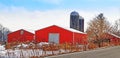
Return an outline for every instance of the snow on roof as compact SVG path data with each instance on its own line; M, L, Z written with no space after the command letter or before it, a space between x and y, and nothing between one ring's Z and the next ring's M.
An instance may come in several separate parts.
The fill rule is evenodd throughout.
M70 31L79 33L86 34L86 33L80 31L70 28L63 28Z
M18 29L18 30L10 32L11 33L21 30L25 30L26 31L34 34L35 33L34 30L28 29Z
M114 36L118 38L120 38L120 36L118 36L112 33L108 32L109 34Z
M53 26L57 26L64 29L74 32L85 34L86 34L86 33L73 29L69 27L62 27L57 25L53 25Z
M57 27L65 29L69 31L75 32L83 34L87 34L86 33L73 29L69 27L62 27L59 25L49 25L45 27L37 30L36 31L46 28L53 26L57 26Z

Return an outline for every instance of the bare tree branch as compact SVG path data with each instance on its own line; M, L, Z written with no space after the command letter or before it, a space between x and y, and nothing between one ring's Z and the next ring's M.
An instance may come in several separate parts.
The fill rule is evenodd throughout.
M94 40L97 41L97 42L100 46L101 41L104 41L102 40L107 38L106 37L102 35L108 32L109 30L110 32L110 24L109 23L103 15L102 13L100 14L95 18L88 23L89 27L88 25L87 31L88 37L90 41Z

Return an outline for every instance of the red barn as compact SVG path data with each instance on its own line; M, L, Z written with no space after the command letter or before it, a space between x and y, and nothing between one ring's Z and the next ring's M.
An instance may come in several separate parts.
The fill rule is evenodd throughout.
M111 44L115 45L119 45L120 43L120 37L114 34L110 33L109 32L110 40Z
M115 45L119 45L120 43L120 37L112 33L108 32L108 33L103 34L103 37L109 40L110 44Z
M21 29L21 30L16 31L8 34L8 38L7 42L9 43L14 42L23 42L30 41L34 40L34 34L25 30Z
M83 44L87 44L87 34L73 29L67 28L69 29L64 28L54 25L48 27L35 31L35 33L36 41L39 42L48 42L61 43L59 44L64 43L76 43Z

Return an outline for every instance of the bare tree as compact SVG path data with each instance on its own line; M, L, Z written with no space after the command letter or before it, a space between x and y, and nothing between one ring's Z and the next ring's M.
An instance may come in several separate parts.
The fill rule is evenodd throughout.
M101 42L102 44L103 39L105 39L105 37L103 37L103 34L107 33L110 29L110 24L109 23L103 15L101 12L99 15L88 23L89 27L88 25L87 31L88 37L90 41L93 41L93 39L95 43L96 42L100 48L100 46Z
M115 23L111 28L111 33L115 34L116 35L120 36L120 19L119 19L115 21Z
M10 31L8 28L4 27L0 24L0 41L2 42L6 42L7 38L7 34L11 32Z

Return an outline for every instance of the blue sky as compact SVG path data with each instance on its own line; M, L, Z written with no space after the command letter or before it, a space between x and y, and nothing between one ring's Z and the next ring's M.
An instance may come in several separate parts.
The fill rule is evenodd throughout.
M96 9L100 8L98 9L104 8L115 7L119 7L120 5L120 0L0 0L0 4L2 4L9 7L13 6L18 7L23 7L29 10L43 10L58 9L80 9L78 8L83 9Z
M75 10L76 11L80 14L80 16L84 17L85 21L85 30L87 27L87 23L94 18L100 13L104 13L104 15L109 22L113 24L115 20L119 19L120 17L120 0L0 0L0 24L1 24L13 31L20 29L26 29L32 31L30 30L35 30L46 27L50 25L59 25L63 27L69 27L69 21L70 17L69 17L71 12Z

